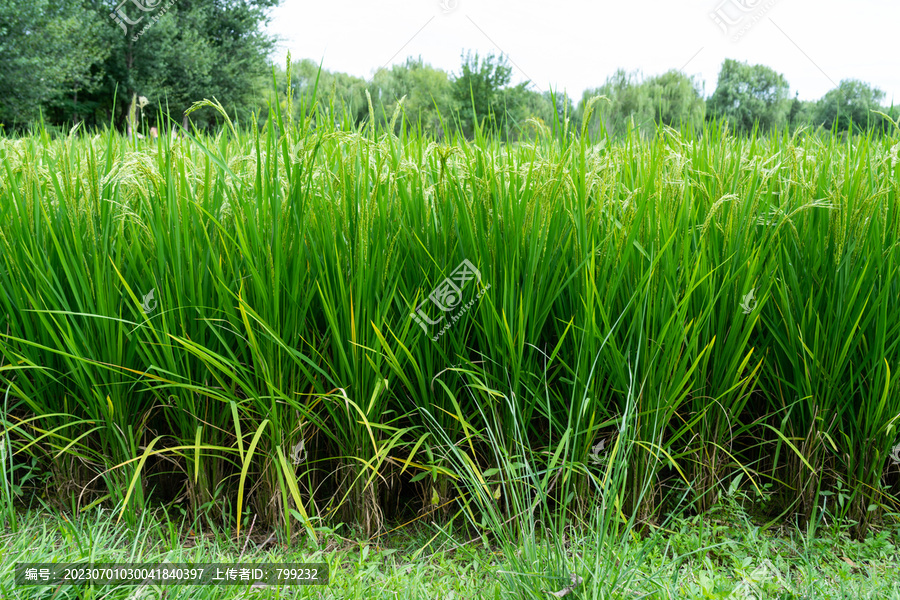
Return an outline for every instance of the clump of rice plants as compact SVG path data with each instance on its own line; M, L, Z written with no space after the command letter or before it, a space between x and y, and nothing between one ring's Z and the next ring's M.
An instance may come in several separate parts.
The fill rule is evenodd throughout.
M4 388L2 518L13 518L15 479L30 469L45 474L42 493L61 506L124 505L123 518L134 519L149 505L187 500L190 511L241 530L253 515L275 528L316 541L324 524L347 523L373 535L392 522L436 512L444 521L467 515L470 528L530 527L522 512L568 506L586 510L607 501L602 523L654 526L676 505L706 511L739 472L747 488L770 490L783 500L776 512L800 514L812 524L826 514L851 520L859 537L887 508L896 511L897 467L889 455L900 439L900 245L898 137L838 139L819 133L742 138L713 123L698 131L660 128L654 136L593 140L567 122L516 145L480 134L437 142L407 124L400 109L385 132L368 123L353 129L333 103L318 102L313 90L299 111L275 103L259 129L236 128L216 102L197 103L196 109L222 111L223 129L137 141L108 130L0 139L0 382ZM616 460L616 486L598 485L603 460Z

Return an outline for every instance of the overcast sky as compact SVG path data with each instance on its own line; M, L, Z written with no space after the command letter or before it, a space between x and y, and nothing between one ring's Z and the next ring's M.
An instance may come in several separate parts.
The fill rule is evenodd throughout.
M269 30L281 40L273 59L283 62L288 49L294 58L324 59L324 68L369 78L381 67L404 62L408 56L421 57L429 64L450 72L458 72L463 49L506 54L514 68L513 83L531 80L534 90L565 89L577 102L584 89L600 85L618 68L641 71L646 77L678 68L705 81L705 95L713 93L719 69L725 58L764 64L783 74L802 100L816 100L846 78L861 79L885 91L885 103L900 102L900 0L695 0L683 1L643 0L629 1L545 0L285 0L273 13Z

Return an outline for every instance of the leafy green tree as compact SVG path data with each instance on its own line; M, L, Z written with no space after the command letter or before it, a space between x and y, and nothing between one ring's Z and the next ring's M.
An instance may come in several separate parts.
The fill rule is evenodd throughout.
M580 124L587 103L593 96L604 96L608 101L597 105L588 126L588 135L595 136L602 132L615 136L624 134L632 122L639 129L650 131L660 124L677 127L683 123L698 126L703 122L705 110L700 84L693 79L675 70L643 80L638 72L629 72L619 69L603 86L585 91L576 113L576 118Z
M574 117L575 109L571 99L563 93L546 91L540 92L517 87L509 89L506 93L508 97L509 114L517 139L530 136L532 132L528 124L528 119L533 119L553 130L563 127L567 119L571 123Z
M736 130L746 133L751 131L756 123L763 132L784 126L787 122L790 107L788 83L783 76L772 69L763 65L752 65L726 58L720 70L717 87L707 104L707 115L727 119Z
M510 127L508 111L516 108L515 102L522 97L520 91L525 89L528 84L518 84L519 92L505 91L511 80L512 68L502 54L498 57L491 53L480 60L478 53L468 53L462 57L461 72L453 79L453 94L460 125L466 137L474 135L476 122L483 123L485 129L507 135Z
M595 95L605 96L609 101L609 106L599 106L594 117L602 121L602 128L612 135L624 133L629 123L633 121L639 128L653 122L652 107L644 89L640 85L641 75L637 72L627 72L620 68L615 74L607 79L605 84L596 90L586 91L584 101Z
M24 124L37 119L42 107L61 106L66 97L72 96L72 111L77 114L78 91L94 89L104 73L99 65L110 53L102 42L102 23L97 14L79 5L62 5L44 0L24 1L0 0L0 124Z
M655 122L677 128L683 124L701 127L705 117L705 104L699 84L692 78L676 70L671 70L663 74L649 79L642 84L648 98Z
M788 116L788 122L792 127L796 122L802 109L802 103L799 99L799 91L795 95L795 99L791 103Z
M816 122L829 129L837 131L846 131L852 128L858 130L880 125L884 118L870 111L875 110L883 110L880 103L884 97L884 92L859 80L847 79L841 81L838 87L826 93L816 106L815 115Z
M365 92L368 87L373 94L373 102L380 104L379 94L371 84L367 84L366 79L339 72L331 72L323 68L317 63L309 59L303 59L292 63L292 87L294 96L297 100L294 105L295 116L299 117L301 108L299 100L302 96L307 99L304 103L305 110L309 110L312 105L312 93L316 93L315 99L321 107L333 108L338 115L348 114L355 126L362 122L368 115L368 103ZM284 72L280 71L279 84L283 79Z
M403 112L407 120L414 124L421 124L422 130L440 139L444 134L441 125L442 118L447 126L452 125L453 91L448 74L427 64L420 57L416 59L408 58L404 65L394 65L390 71L385 72L385 77L380 80L384 94L381 99L385 106L384 111L388 118L393 114L400 99L404 97Z
M787 119L789 127L792 132L801 127L808 126L816 126L815 119L815 114L817 107L817 102L813 101L803 101L799 100L799 91L795 96L794 100L791 101Z
M180 0L170 5L162 0L112 4L107 0L85 0L58 4L45 0L0 0L0 123L22 123L36 119L41 109L55 122L87 121L93 124L108 122L112 116L122 125L133 95L146 96L152 103L143 113L151 116L161 107L177 118L195 101L215 97L232 112L242 116L260 105L268 84L268 56L273 48L273 40L265 31L269 11L280 0ZM209 122L214 113L201 111L196 120L201 124Z

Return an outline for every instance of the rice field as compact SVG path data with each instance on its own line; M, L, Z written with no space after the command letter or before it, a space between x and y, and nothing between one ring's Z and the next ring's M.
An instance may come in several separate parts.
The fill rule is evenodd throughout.
M842 139L814 131L759 137L733 136L724 124L591 140L580 123L532 124L531 140L508 145L486 135L437 143L395 114L399 136L303 100L276 107L259 130L233 127L223 110L221 130L140 140L106 130L0 138L0 389L4 409L0 439L0 523L16 528L17 508L34 500L67 510L112 507L127 524L159 505L214 522L239 536L254 524L316 546L326 529L340 525L372 537L414 520L491 536L565 576L565 533L574 527L601 532L595 554L609 541L654 531L674 513L704 514L737 489L772 523L796 518L807 527L838 519L859 539L900 511L900 126L891 136Z

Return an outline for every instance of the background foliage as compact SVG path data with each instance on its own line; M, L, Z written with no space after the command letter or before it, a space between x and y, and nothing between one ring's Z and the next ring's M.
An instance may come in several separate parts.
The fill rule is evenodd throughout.
M220 0L180 0L124 31L109 15L116 7L106 0L84 0L60 5L46 1L0 0L0 124L9 131L26 129L42 117L45 123L69 127L80 122L125 130L132 96L146 97L141 126L157 125L159 111L179 121L195 101L215 98L235 121L265 123L271 104L286 104L286 96L271 95L271 56L275 42L266 32L270 12L279 0L228 2ZM841 131L874 129L882 134L890 130L890 120L872 111L900 117L900 108L882 106L883 92L860 81L847 79L817 102L792 100L786 78L769 67L725 60L712 94L706 99L705 83L675 70L648 77L619 70L600 86L586 91L577 106L561 90L543 90L539 82L513 83L515 72L504 55L463 53L458 72L449 73L431 66L420 57L376 71L368 78L329 71L308 58L293 63L291 89L296 96L317 86L324 102L331 103L357 127L367 118L387 127L402 98L402 111L408 123L441 140L455 131L472 140L477 131L509 140L534 139L536 125L543 124L555 130L568 119L576 134L590 98L603 94L605 107L593 112L586 133L595 137L601 132L622 137L631 123L648 134L658 125L698 129L706 121L726 119L734 130L747 134L757 126L763 131L821 127ZM190 116L201 129L222 121L216 112L203 108ZM140 13L128 2L122 10L136 20ZM144 24L154 24L141 34Z

